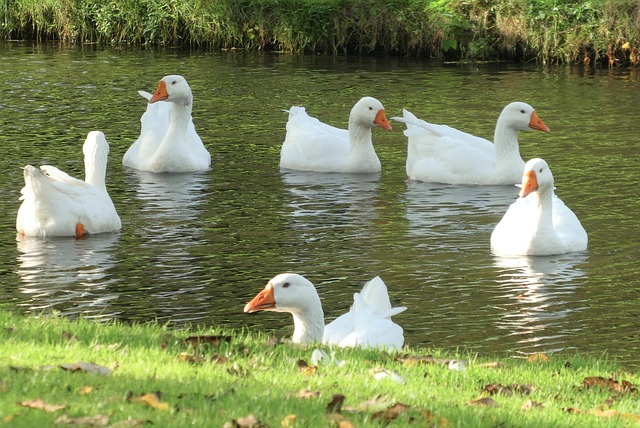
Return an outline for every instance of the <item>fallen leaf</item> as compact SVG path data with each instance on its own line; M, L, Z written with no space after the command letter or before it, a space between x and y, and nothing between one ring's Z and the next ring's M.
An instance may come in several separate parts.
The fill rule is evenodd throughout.
M264 424L253 415L248 415L233 420L225 423L222 428L261 428L267 426Z
M200 357L196 355L192 355L187 352L183 352L178 355L177 360L186 362L190 364L201 364L205 361Z
M299 391L294 395L298 398L315 398L319 396L320 395L320 391L312 391L304 389Z
M35 399L35 400L20 402L18 404L24 407L42 410L49 413L58 411L64 409L68 407L67 405L57 404L50 404L46 403L41 399Z
M547 362L550 360L548 356L546 354L542 353L535 353L531 355L530 355L528 359L530 363L538 362L543 363Z
M344 416L340 414L336 413L332 413L327 415L326 416L327 421L336 426L339 428L354 428L351 422Z
M472 406L477 406L496 407L500 407L499 403L496 402L496 401L489 397L486 397L475 400L474 400L467 402L467 405Z
M375 420L380 419L382 423L388 424L393 420L398 419L399 415L407 412L409 406L401 403L397 403L383 411L375 412L370 419Z
M568 413L579 413L583 412L578 408L570 407L568 408L563 408L562 410Z
M75 335L67 331L63 331L62 334L62 338L70 342L74 342L78 341L78 337Z
M345 396L341 394L335 394L332 396L332 400L327 406L327 412L330 413L341 413L342 409L342 406L344 402Z
M499 368L506 367L506 364L501 362L489 362L487 363L482 363L477 365L478 367L489 368Z
M301 359L297 361L297 365L300 372L304 375L310 375L317 372L318 368L317 366L310 366L303 360Z
M226 364L229 360L227 357L219 355L220 354L214 354L209 361L215 364Z
M299 370L302 371L308 367L309 366L307 362L305 360L301 359L299 359L296 364Z
M64 370L75 372L76 371L80 371L91 374L98 374L107 376L111 374L112 370L104 366L92 363L78 362L79 363L62 364L58 366Z
M608 389L616 392L623 393L636 393L637 389L632 383L625 380L619 382L611 378L607 379L603 377L586 377L583 381L583 386L586 388L598 387L604 389Z
M290 428L294 426L297 418L296 414L290 414L285 417L281 423L282 428Z
M80 387L77 392L79 396L80 395L88 395L92 393L93 391L93 387L89 386L82 386L84 387Z
M531 401L533 400L527 400L521 407L521 409L527 411L535 407L542 407L542 403Z
M54 424L62 424L80 426L87 426L96 427L107 426L109 423L109 415L100 415L80 417L69 417L66 413L58 417L54 422Z
M398 354L394 359L394 361L402 362L405 365L410 365L408 366L416 365L437 364L448 365L451 359L436 359L433 355L423 356L415 356L406 354L402 355Z
M511 396L513 393L510 387L507 387L501 384L489 384L482 388L482 391L489 393L491 395L501 394L507 396Z
M150 407L162 410L167 410L171 407L168 403L160 401L161 399L161 393L157 391L158 392L149 393L138 395L128 392L126 400L129 402L139 402L145 404Z
M222 343L230 343L232 339L232 336L222 335L203 335L199 336L190 336L183 340L185 343L193 347L205 344L210 346L217 347Z
M120 421L119 421L109 425L109 428L126 428L135 427L147 424L152 424L154 423L150 420L132 419L128 419Z
M424 410L423 409L422 414L423 417L426 421L431 423L431 426L435 426L443 428L447 428L452 426L452 423L447 419L443 417L436 418L429 410Z
M357 412L375 411L379 411L387 408L391 406L394 400L379 394L366 401L361 403L354 408L351 407L345 408L345 410Z

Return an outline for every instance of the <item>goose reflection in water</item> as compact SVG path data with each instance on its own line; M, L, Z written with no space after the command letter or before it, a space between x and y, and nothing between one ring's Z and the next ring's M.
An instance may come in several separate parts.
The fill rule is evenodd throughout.
M500 295L495 298L500 302L496 305L502 313L501 319L497 324L498 329L507 330L509 335L519 336L518 343L525 345L522 352L557 352L565 349L564 339L579 333L583 325L577 318L573 320L573 315L588 305L586 300L577 300L576 292L586 280L586 273L579 266L587 261L587 253L573 253L557 256L535 257L531 256L513 257L494 257L494 264L498 272L498 283Z
M347 236L356 233L361 236L371 230L371 223L377 218L375 203L377 198L380 174L353 174L304 172L287 170L281 174L282 180L290 196L287 204L292 208L291 219L291 226L299 232L301 241L316 240L331 236L339 230L343 230Z
M64 237L48 238L22 237L18 239L17 248L19 252L17 272L22 282L19 290L27 297L18 305L31 312L54 310L69 315L109 319L115 316L112 304L119 297L111 288L118 281L108 272L116 263L113 253L120 239L120 234L109 233L89 236L85 239L79 240Z
M206 198L209 188L210 176L207 172L189 173L153 173L129 169L127 173L128 186L135 191L130 205L140 204L140 209L129 207L129 217L131 223L125 226L125 231L129 229L142 236L133 244L141 247L132 250L132 254L138 254L137 259L125 261L129 279L134 287L133 293L145 292L146 299L132 299L140 307L132 308L138 313L161 320L170 319L174 322L189 322L201 319L206 315L206 296L202 292L206 277L203 267L199 266L197 248L205 243L202 216L206 208Z
M406 201L406 217L409 226L408 231L409 237L421 238L422 244L434 249L444 246L460 249L469 246L473 241L468 238L476 235L478 231L490 231L494 225L487 221L480 221L484 217L497 217L517 196L517 191L515 187L507 186L469 186L407 181L405 197Z

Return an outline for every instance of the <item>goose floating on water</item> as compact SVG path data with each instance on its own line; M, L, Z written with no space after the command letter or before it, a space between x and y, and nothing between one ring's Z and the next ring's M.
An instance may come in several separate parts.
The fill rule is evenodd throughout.
M169 172L174 173L194 172L208 170L211 164L211 158L196 130L191 117L193 102L192 92L185 78L178 75L169 75L160 80L156 92L152 95L143 91L139 91L140 95L148 100L147 111L141 116L141 132L139 137L127 151L123 158L123 165L135 169L157 173Z
M554 179L548 164L542 159L536 158L528 161L525 166L519 198L509 208L495 228L491 236L491 248L494 254L504 256L541 255L553 255L586 250L588 242L587 233L576 216L554 193Z
M16 227L19 236L73 236L80 238L87 234L94 234L118 231L121 227L121 221L106 188L105 181L109 145L103 133L99 131L93 131L88 134L83 147L85 170L85 180L75 179L52 165L43 165L38 169L30 165L24 166L24 175L25 185L22 189L21 204L17 214Z
M303 107L292 106L289 111L289 117L286 127L286 137L281 149L280 167L286 169L317 172L361 173L377 173L381 171L381 164L372 143L372 127L378 126L388 131L392 129L386 116L382 103L373 97L364 97L357 102L350 112L348 130L337 128L324 123L308 115Z
M531 106L522 102L513 102L504 107L496 123L493 143L487 140L458 130L445 125L435 125L419 119L405 108L402 117L395 117L391 119L406 123L407 129L403 132L408 138L408 146L406 172L410 180L455 184L478 185L511 185L519 182L524 164L519 151L518 132L531 129L550 132L549 128L544 124Z

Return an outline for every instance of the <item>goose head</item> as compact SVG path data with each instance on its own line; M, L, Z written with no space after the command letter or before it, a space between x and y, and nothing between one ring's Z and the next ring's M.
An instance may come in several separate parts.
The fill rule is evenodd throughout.
M263 290L244 306L244 312L249 313L265 310L280 312L285 312L296 313L313 310L317 310L321 305L320 299L314 285L309 280L298 274L288 273L284 273L276 276L269 281Z
M525 165L521 189L519 195L520 198L524 198L532 192L549 189L553 189L554 179L546 161L539 158L535 158L528 161Z
M179 75L169 75L162 78L159 83L156 91L149 100L150 104L160 101L165 101L177 103L191 104L192 100L192 92L185 78Z
M378 126L388 131L393 130L385 114L384 108L381 102L372 97L364 97L355 104L350 113L349 122L351 124L358 124L370 127Z
M292 342L298 343L321 342L324 334L324 316L319 296L313 284L301 275L289 273L284 273L276 276L269 281L263 290L244 306L244 313L250 313L263 310L281 312L288 312L292 314L295 327Z
M527 130L531 129L538 130L549 133L550 131L549 127L544 124L535 111L533 107L528 104L521 102L513 102L505 106L500 115L498 122L504 124L504 126L519 130Z

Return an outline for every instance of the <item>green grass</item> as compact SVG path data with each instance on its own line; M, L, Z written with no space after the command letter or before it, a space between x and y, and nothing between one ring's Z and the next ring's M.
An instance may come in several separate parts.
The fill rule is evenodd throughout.
M455 60L534 60L544 63L580 63L626 65L640 65L637 51L640 47L640 4L635 0L412 0L179 0L169 2L157 0L18 0L4 3L0 9L0 38L43 41L57 40L72 44L90 43L147 45L192 46L220 49L277 50L292 52L361 53L380 52Z
M251 414L264 424L272 427L351 426L384 426L386 416L391 426L497 427L579 426L584 427L633 426L640 417L640 404L635 391L614 389L615 383L606 384L610 377L620 385L626 380L633 387L639 380L637 375L624 372L615 363L573 356L550 356L549 361L481 358L468 355L441 355L435 350L407 348L399 355L369 350L335 349L335 358L344 364L322 362L315 368L303 370L301 360L311 365L312 348L305 348L271 340L262 333L244 331L176 330L155 324L129 326L121 323L101 324L86 320L71 321L63 318L18 316L5 311L0 313L0 425L16 427L51 426L65 414L67 418L83 418L102 415L105 426L133 426L135 422L165 427L203 427L220 426ZM94 363L113 371L108 375L63 370L60 365L80 362ZM199 337L221 335L230 338L219 343L192 346L185 338L195 335ZM50 405L63 405L67 408L49 412L19 405L38 399ZM345 396L340 414L326 410L336 394ZM149 405L131 398L154 392L160 392L159 401ZM492 395L483 389L498 383L511 388L511 392ZM461 359L468 362L464 370L451 370L446 363L449 359ZM492 398L500 407L467 404L482 397ZM586 377L598 377L596 388L583 386ZM377 379L375 373L385 370L399 377ZM528 410L522 408L530 400L540 405ZM301 397L301 390L313 391L313 397ZM429 354L440 360L427 362ZM391 407L399 402L407 407Z

